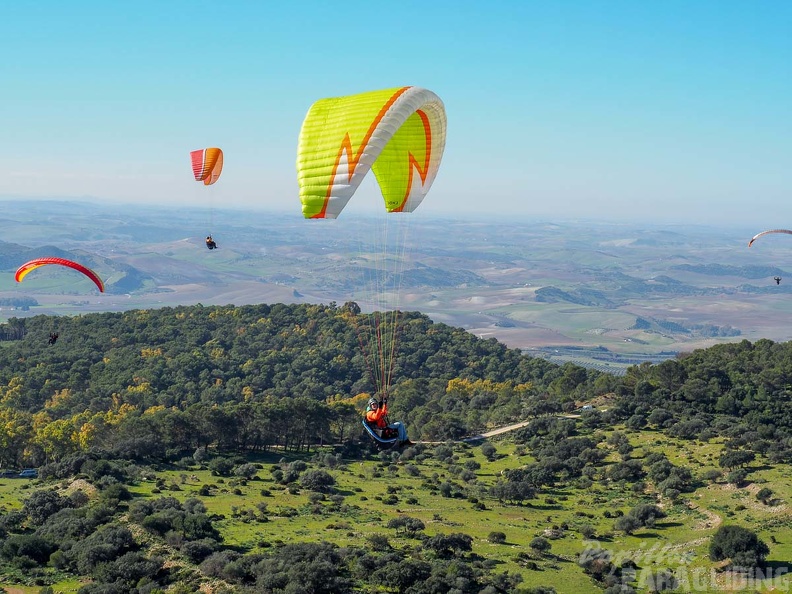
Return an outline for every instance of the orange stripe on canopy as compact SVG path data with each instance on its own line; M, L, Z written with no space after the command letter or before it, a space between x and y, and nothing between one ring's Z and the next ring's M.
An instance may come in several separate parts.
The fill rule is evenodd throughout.
M223 153L221 149L213 147L192 151L190 154L195 181L203 181L205 185L212 185L218 180L221 174L223 166Z

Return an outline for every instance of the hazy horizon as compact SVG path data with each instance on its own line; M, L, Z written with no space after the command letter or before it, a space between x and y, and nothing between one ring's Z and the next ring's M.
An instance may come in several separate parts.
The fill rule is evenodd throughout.
M379 208L369 206L361 207L353 200L337 220L341 222L360 217L380 218L384 216L408 216L427 221L476 221L545 224L586 224L645 227L673 230L677 228L707 229L737 232L748 235L746 241L754 234L766 229L785 226L784 222L768 221L763 227L744 220L720 224L713 222L689 217L662 221L627 216L617 217L575 216L563 213L553 216L528 213L513 213L486 211L447 212L428 208L423 205L413 213L384 215ZM60 196L0 196L0 203L42 205L49 203L97 208L106 210L149 209L153 211L180 211L189 210L197 215L206 216L208 212L249 213L274 214L310 224L301 214L297 201L289 207L281 207L266 205L241 205L237 204L217 206L145 203L121 200L113 201L91 196L70 197ZM332 220L322 222L312 224L334 224ZM788 225L792 226L792 217Z

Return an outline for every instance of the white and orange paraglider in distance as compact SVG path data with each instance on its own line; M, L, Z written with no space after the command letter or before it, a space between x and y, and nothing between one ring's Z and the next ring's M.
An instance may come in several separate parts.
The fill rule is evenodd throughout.
M765 231L756 234L749 242L747 247L751 247L754 242L759 238L766 235L771 234L788 234L792 235L792 230L780 229L773 229Z
M748 244L749 249L757 239L766 235L773 234L787 234L792 235L792 230L782 229L771 229L759 233L752 237ZM774 276L773 279L779 286L782 279L780 276Z

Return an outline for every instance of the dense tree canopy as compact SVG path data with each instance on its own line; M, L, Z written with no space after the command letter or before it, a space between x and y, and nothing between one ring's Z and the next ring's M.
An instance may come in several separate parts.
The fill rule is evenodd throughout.
M637 415L655 427L666 430L675 437L707 440L719 434L733 439L729 446L732 451L724 453L719 463L725 468L741 467L752 460L754 453L766 454L772 462L792 461L792 343L777 343L763 339L754 343L744 340L738 343L721 345L695 351L656 365L644 364L630 368L626 376L620 379L614 387L620 398L618 404L610 413L612 419L630 420Z
M163 457L208 446L241 451L263 449L273 445L299 449L321 441L339 441L360 435L361 404L373 388L356 330L359 314L352 306L278 304L237 307L183 307L96 314L70 318L36 317L8 322L24 338L6 342L0 352L0 465L37 465L96 447L125 458ZM482 340L460 329L434 323L419 313L403 313L399 321L400 344L393 379L391 414L407 423L412 435L438 439L454 439L531 414L546 414L550 402L558 408L559 390L582 390L600 375L572 366L559 367L541 359L528 357L493 340ZM57 326L61 339L49 346L46 337Z

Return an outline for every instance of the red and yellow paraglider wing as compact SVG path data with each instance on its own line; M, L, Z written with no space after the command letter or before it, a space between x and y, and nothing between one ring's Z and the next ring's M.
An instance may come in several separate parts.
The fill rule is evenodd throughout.
M221 149L213 147L192 151L190 154L195 181L203 181L205 185L212 185L218 180L221 174L223 166L223 153Z
M49 257L35 259L24 264L18 268L15 274L15 278L16 282L21 282L29 272L42 266L54 264L71 268L81 273L91 279L95 284L100 292L104 292L104 284L97 274L90 269L76 262L61 258Z

